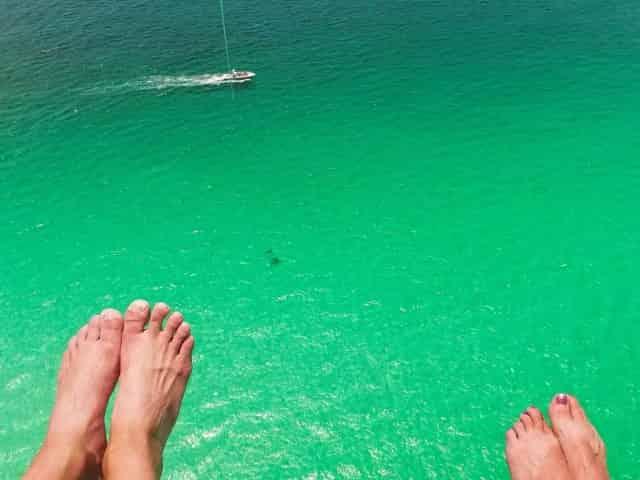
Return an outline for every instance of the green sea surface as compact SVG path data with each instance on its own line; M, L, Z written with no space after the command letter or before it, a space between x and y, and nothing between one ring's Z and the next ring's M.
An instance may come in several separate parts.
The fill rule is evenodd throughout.
M219 6L215 1L0 0L0 478L16 478L25 468L43 436L53 399L58 361L68 339L93 313L108 306L123 309L133 298L164 301L183 312L196 337L194 372L177 426L166 450L165 479L500 479L508 476L503 457L504 431L530 403L544 407L556 391L577 394L607 443L611 472L616 479L640 479L640 294L637 282L640 265L640 3L635 0L407 1L377 0L225 1L232 64L258 73L254 84L234 87L198 86L193 76L227 71Z

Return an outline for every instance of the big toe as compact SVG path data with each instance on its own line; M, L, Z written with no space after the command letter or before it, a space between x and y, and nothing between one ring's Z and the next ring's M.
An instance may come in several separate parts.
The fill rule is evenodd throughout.
M122 316L117 310L111 309L106 309L101 313L100 320L100 325L101 339L107 342L119 345L121 341L124 323Z
M124 334L134 334L142 332L146 324L149 320L149 304L143 300L135 300L126 310L124 318Z
M549 406L549 414L554 430L569 425L573 420L568 394L561 393L554 396Z

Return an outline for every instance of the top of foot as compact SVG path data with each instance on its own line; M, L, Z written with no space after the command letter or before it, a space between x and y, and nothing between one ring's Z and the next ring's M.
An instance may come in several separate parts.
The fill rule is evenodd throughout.
M147 302L138 299L130 305L124 316L124 331L121 352L121 366L120 387L112 417L112 439L120 433L134 431L136 435L143 435L153 440L154 448L160 451L154 453L160 454L176 421L192 367L192 353L194 342L189 325L183 321L182 314L175 312L169 316L169 306L158 302L151 311ZM168 317L163 328L163 320Z
M57 444L61 439L63 444L72 445L74 449L87 450L99 462L106 446L104 416L107 404L118 378L123 322L122 316L116 310L108 309L96 315L71 338L63 355L59 374L55 405L51 417L47 437L48 445Z
M553 398L549 407L549 413L554 431L559 440L567 461L573 480L608 480L609 476L606 461L606 455L604 443L595 429L588 419L585 412L575 397L565 394L558 394Z
M540 411L534 407L529 407L506 433L506 456L512 480L571 480L567 464L558 440L546 423Z

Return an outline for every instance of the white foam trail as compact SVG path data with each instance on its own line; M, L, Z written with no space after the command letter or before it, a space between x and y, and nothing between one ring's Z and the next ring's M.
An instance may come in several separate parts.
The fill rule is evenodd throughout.
M202 74L204 75L181 76L151 76L141 80L141 89L156 89L175 88L222 85L236 83L243 83L249 81L249 79L234 80L227 78L221 74Z
M240 79L236 80L230 79L223 74L203 74L199 75L189 75L169 76L157 75L145 77L138 80L127 82L120 84L97 87L85 91L85 94L102 94L132 91L159 90L177 88L189 88L207 86L219 86L223 85L244 83L250 81L250 79Z

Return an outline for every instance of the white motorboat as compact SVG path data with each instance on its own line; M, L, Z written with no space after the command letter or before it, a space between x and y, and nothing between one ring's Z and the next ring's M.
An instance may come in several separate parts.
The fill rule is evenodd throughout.
M250 81L254 78L256 74L250 71L238 71L234 69L230 72L221 74L219 79L224 83L242 83Z

